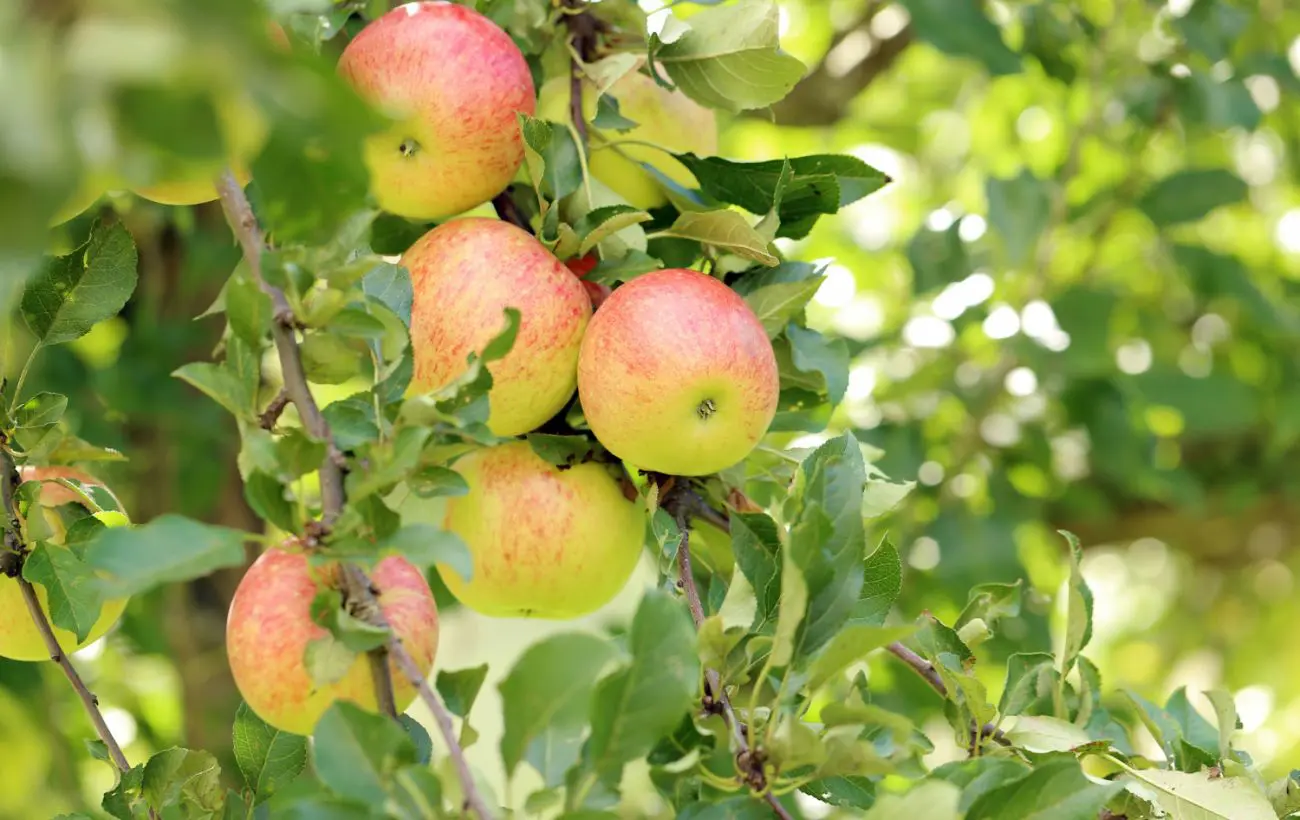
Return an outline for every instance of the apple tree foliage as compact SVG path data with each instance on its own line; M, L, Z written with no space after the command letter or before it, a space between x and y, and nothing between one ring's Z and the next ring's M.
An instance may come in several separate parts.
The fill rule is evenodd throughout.
M687 189L660 175L670 204L648 212L593 196L579 127L521 116L528 182L511 186L508 205L560 258L599 254L590 280L614 286L662 266L695 266L722 278L754 307L777 351L783 392L771 439L740 464L702 480L633 478L646 513L646 545L662 571L621 631L561 631L530 646L500 680L504 783L477 776L469 787L423 726L335 704L308 739L275 731L242 706L227 713L234 765L201 748L166 748L119 770L97 806L64 817L403 818L462 816L471 787L497 815L591 818L647 815L698 818L801 816L979 818L1285 817L1300 808L1300 780L1266 781L1233 739L1240 722L1230 694L1208 692L1215 719L1204 718L1181 689L1162 704L1109 690L1088 654L1094 608L1075 537L1060 533L1061 628L1024 652L992 658L983 650L1030 603L1021 583L975 583L954 618L900 606L904 565L882 521L907 504L912 483L893 480L877 466L888 456L846 430L806 449L782 445L795 433L823 433L846 392L859 343L809 327L805 308L824 282L825 266L785 251L824 217L871 196L891 179L855 155L810 152L753 161L679 154L700 185ZM0 404L7 529L5 566L46 591L54 625L85 636L102 600L188 583L245 564L248 544L272 544L286 533L320 539L323 553L367 567L384 554L468 569L464 544L426 523L404 521L387 500L399 486L427 499L463 493L464 483L437 455L446 443L498 441L486 428L490 362L512 349L515 314L460 381L433 394L409 396L411 281L391 259L429 227L376 211L368 197L360 141L383 124L332 72L341 42L389 6L379 1L52 3L0 8L0 66L29 82L6 83L0 175L11 190L0 225L0 307L31 335L31 363L81 339L136 300L182 299L185 287L135 294L141 258L168 254L166 238L139 245L123 216L94 215L52 232L45 227L94 160L166 153L196 162L220 161L214 101L232 86L250 94L271 125L247 192L270 244L252 265L215 240L206 248L230 273L216 300L190 315L226 324L218 346L170 374L236 420L242 500L257 515L240 528L164 511L131 530L75 523L79 537L67 554L40 549L51 534L16 522L36 499L36 483L11 480L14 465L90 465L151 456L79 436L79 417L97 410L10 383ZM706 106L737 114L779 106L808 69L779 45L779 8L766 0L674 6L651 32L644 12L627 0L559 6L528 0L486 0L476 6L513 35L540 81L578 67L603 91L645 56L656 79ZM909 0L913 36L1003 76L1032 63L1052 75L1076 70L1064 45L1074 25L1100 36L1086 14L1024 3L1024 40L1013 49L980 5ZM988 210L1009 254L1023 262L1058 209L1044 180L1027 173L990 184ZM1184 223L1243 195L1242 184L1211 170L1177 172L1144 188L1143 209L1158 226ZM349 389L324 407L328 441L306 429L277 396L284 377L276 341L295 343L312 390ZM921 230L907 251L920 290L959 278L971 266L953 229ZM488 670L439 668L432 683L463 747L475 744L474 708ZM529 442L554 464L603 455L575 404ZM702 560L683 576L684 525L694 515L728 531L730 561ZM322 614L337 645L312 663L321 680L374 640L364 623ZM1185 38L1197 50L1230 47L1216 31L1236 19L1230 5L1199 1ZM326 457L346 464L345 507L325 529L315 475ZM1205 82L1170 90L1200 100L1204 117L1236 118L1250 98ZM574 56L571 17L588 14L612 34L601 53ZM615 132L628 127L615 98L601 92L596 125ZM928 761L940 733L960 754L939 766ZM97 507L117 509L116 497L72 481ZM265 35L273 18L295 45L285 52ZM910 679L929 702L898 692L897 680ZM532 770L527 795L511 789L522 768ZM1160 89L1137 89L1161 117ZM287 311L266 293L257 277L286 296ZM88 755L110 761L106 744L91 740ZM946 730L927 720L939 702ZM698 624L686 599L700 594ZM1135 740L1149 732L1159 753Z

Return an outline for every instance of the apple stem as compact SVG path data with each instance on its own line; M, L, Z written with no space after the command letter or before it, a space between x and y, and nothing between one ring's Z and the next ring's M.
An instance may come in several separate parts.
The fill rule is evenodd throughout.
M343 472L345 462L307 382L295 330L295 317L284 291L267 283L262 275L261 258L267 244L244 190L231 170L225 169L216 182L221 204L256 283L272 300L275 319L271 327L283 375L283 392L296 407L308 433L326 444L326 453L320 468L321 520L307 527L312 543L325 537L341 513L345 502ZM423 674L383 616L368 576L359 566L344 562L342 569L345 602L370 624L389 630L388 644L367 653L380 710L391 718L397 717L389 656L417 689L437 721L459 775L466 802L484 820L493 819L477 789L462 751L452 731L450 716L428 686Z
M681 534L677 551L679 574L679 585L685 593L694 624L698 632L706 617L694 577L689 549L690 535L690 520L693 513L715 525L721 520L720 528L729 531L729 522L724 514L713 509L688 485L688 480L680 477L675 479L664 498L663 505L674 517ZM738 771L749 786L761 794L776 816L785 820L792 820L791 815L770 790L763 764L764 756L751 749L717 671L711 668L704 670L713 709L720 711L736 746L735 761ZM706 510L713 515L699 514Z
M123 774L130 771L131 767L120 745L112 733L100 710L98 698L91 692L67 655L60 646L45 612L41 606L34 586L22 576L20 562L13 580L18 584L28 610L51 658L61 669L78 696L98 736L105 746L111 762ZM0 498L3 502L6 548L21 556L27 551L21 540L20 525L13 493L21 481L9 452L0 445ZM151 808L148 816L157 819L157 813Z

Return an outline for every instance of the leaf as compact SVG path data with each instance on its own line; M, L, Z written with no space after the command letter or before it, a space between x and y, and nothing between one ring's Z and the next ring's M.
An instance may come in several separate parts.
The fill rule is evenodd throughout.
M625 667L605 677L598 685L591 702L591 731L584 757L605 783L618 784L625 763L647 754L659 739L676 726L697 698L700 666L695 647L696 639L694 627L684 609L663 592L650 592L643 597L632 620L628 638L631 660Z
M651 216L646 212L627 205L615 205L597 208L583 215L573 226L580 240L577 256L584 256L591 252L598 244L619 231L631 226L652 220Z
M849 621L850 626L860 624L881 626L901 591L901 559L896 549L886 537L874 552L865 559L863 586Z
M486 663L479 666L453 671L439 670L436 680L436 688L446 707L453 714L462 718L467 717L486 678L488 667Z
M1015 267L1027 262L1050 218L1051 203L1047 185L1025 168L1017 177L1006 179L990 177L986 180L989 223L1002 238L1009 261Z
M732 5L707 9L689 17L688 30L675 40L652 52L652 64L657 61L683 93L705 106L735 112L768 106L784 98L807 71L802 62L780 50L778 39L779 16L776 4L770 0L744 0Z
M618 259L604 259L585 277L586 281L613 286L619 282L630 281L638 276L664 268L664 262L641 251L633 249Z
M836 634L809 665L807 686L810 691L817 689L834 679L854 664L864 659L867 654L877 649L910 636L916 629L912 625L889 627L859 624L847 626Z
M1092 595L1081 573L1082 550L1078 540L1073 534L1062 530L1060 534L1066 539L1069 550L1070 562L1070 574L1067 594L1068 598L1065 642L1060 655L1060 674L1063 679L1073 667L1075 660L1088 643L1092 633L1092 622L1093 600Z
M768 285L753 291L745 295L745 300L762 324L769 338L775 338L790 322L800 318L805 307L824 281L824 277L814 277L798 281Z
M90 568L69 549L40 542L23 563L23 578L44 588L47 594L49 617L54 626L75 634L78 644L84 641L99 618L104 601L101 585Z
M870 778L855 776L838 776L810 781L801 786L799 791L830 805L841 808L870 808L876 800L876 785Z
M960 790L950 783L938 780L927 780L919 783L903 794L881 794L873 807L862 816L863 820L898 820L903 817L909 820L962 820L957 808L960 797Z
M416 763L426 766L431 762L433 746L431 737L423 725L405 713L398 716L398 720L415 750Z
M110 528L87 548L86 562L104 575L104 595L110 599L138 594L159 585L182 582L205 576L218 569L240 565L245 561L245 535L240 531L206 524L169 512L142 526L129 528Z
M1006 45L996 24L989 19L979 4L955 4L945 0L903 0L902 5L907 9L917 38L948 54L973 58L982 62L993 76L1018 73L1022 69L1020 57Z
M500 748L507 776L511 776L531 745L551 743L555 738L579 737L587 722L588 707L598 674L614 655L614 649L608 642L594 635L579 633L566 633L552 636L530 646L516 662L499 687L503 703L504 728Z
M307 738L277 729L262 721L242 700L236 712L233 733L233 753L248 790L253 794L256 804L266 800L283 786L293 781L305 767L307 755Z
M1178 754L1179 743L1183 738L1182 728L1173 716L1161 707L1149 701L1131 690L1124 689L1119 691L1133 704L1139 718L1162 749L1168 760L1174 761Z
M952 282L964 279L971 273L971 263L959 234L959 221L943 230L933 230L924 226L914 234L907 247L906 255L913 272L913 293L917 295L926 294Z
M1246 183L1228 170L1218 168L1214 169L1195 169L1180 171L1156 181L1142 194L1137 203L1139 209L1159 228L1200 220L1218 207L1243 201L1249 192Z
M1006 716L1037 713L1043 710L1050 711L1052 707L1052 697L1059 684L1059 677L1055 667L1057 659L1049 653L1017 653L1008 657L1006 678L999 704L999 712Z
M521 130L526 148L525 155L528 171L537 190L552 202L557 201L577 191L582 183L582 170L577 147L568 128L518 112Z
M41 270L26 283L19 308L28 327L42 345L52 345L74 340L86 334L94 325L119 313L135 289L137 278L137 253L130 234L121 223L106 224L101 221L96 223L87 242L66 256L49 259Z
M761 631L762 625L775 620L781 592L781 550L775 522L767 515L759 513L739 513L731 515L731 534L732 550L738 566L753 588L757 604L754 631Z
M413 287L408 270L404 267L390 263L384 263L377 266L365 275L361 281L362 291L369 296L378 300L389 308L409 327L413 302Z
M1017 746L1031 753L1064 752L1092 743L1092 739L1085 730L1067 721L1048 716L1034 716L1023 715L1011 717L1003 731L1007 739Z
M256 514L286 532L293 532L298 528L296 509L286 494L286 488L275 478L259 470L255 470L246 477L244 488L244 496L249 505Z
M342 680L350 671L358 658L358 652L350 648L342 641L331 634L308 641L304 653L304 663L311 681L318 686L329 686Z
M1204 692L1205 696L1209 699L1215 710L1218 730L1218 754L1220 758L1229 757L1231 750L1231 738L1239 727L1239 720L1234 698L1226 689L1214 689Z
M1019 615L1020 611L1023 582L1018 580L1013 583L988 583L976 585L969 591L968 602L954 623L954 628L959 629L973 620L980 619L991 625L1000 619Z
M331 705L318 721L313 734L312 761L317 774L336 794L365 803L380 804L385 800L385 782L397 764L414 762L415 748L404 729L384 716L369 712L348 701L340 700Z
M245 272L242 265L228 282L224 291L225 299L225 311L232 331L243 341L255 349L260 349L265 336L270 330L273 311L271 300L254 279Z
M930 774L931 778L938 779L960 786L962 790L959 808L963 813L985 793L1004 784L1021 779L1029 773L1030 767L1016 759L993 757L978 757L970 759L948 762L934 769Z
M1208 758L1217 759L1219 746L1219 731L1194 709L1187 696L1186 687L1180 687L1171 694L1163 709L1179 724L1182 736L1187 742L1203 752Z
M681 213L670 227L660 235L693 240L766 265L775 266L779 261L767 248L768 240L758 233L743 215L736 211L728 210L713 210L700 212L690 211Z
M191 362L175 370L172 375L186 382L202 392L237 417L251 419L256 413L256 409L253 405L254 396L248 389L247 383L229 365L209 362Z
M770 652L770 661L774 667L781 667L790 663L795 657L797 635L805 615L809 595L806 581L799 567L792 558L788 549L783 549L781 553L782 561L780 594L775 632Z
M559 435L535 433L528 433L526 438L534 453L548 463L562 467L581 463L594 450L592 441L585 436L577 435Z
M225 791L220 781L220 767L216 759L210 752L171 747L152 756L144 766L142 781L142 792L148 804L155 810L178 805L187 809L181 815L203 817L220 810L224 802Z
M848 387L850 357L846 340L839 338L828 340L818 331L791 324L784 330L791 345L791 361L798 370L805 373L817 373L822 376L828 401L833 405L841 401Z
M1128 775L1156 790L1156 804L1176 820L1277 820L1277 816L1268 800L1252 782L1242 777L1211 777L1204 773L1188 773L1168 770L1150 769L1138 770L1125 766Z
M417 567L424 569L437 565L453 570L466 581L471 580L473 572L473 558L463 540L455 533L424 523L417 522L403 526L396 532L380 542L377 549L384 552L400 554Z
M1103 807L1125 787L1119 782L1097 783L1089 779L1073 757L1056 757L1040 763L1024 777L989 790L972 803L965 820L1094 820Z
M62 418L68 403L67 396L50 392L40 392L18 406L14 413L13 423L19 429L37 429L54 425Z

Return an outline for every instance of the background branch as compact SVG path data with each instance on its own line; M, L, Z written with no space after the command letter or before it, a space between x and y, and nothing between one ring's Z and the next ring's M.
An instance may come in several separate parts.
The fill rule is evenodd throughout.
M269 284L262 275L261 256L265 246L265 238L244 192L233 173L227 168L218 179L217 186L223 209L243 250L244 256L257 283L272 299L275 315L272 331L282 369L285 393L297 408L304 425L314 437L326 443L327 452L320 469L322 516L319 525L308 530L313 541L323 538L341 513L344 502L342 457L334 443L329 426L316 403L303 369L292 310L283 291ZM388 629L390 637L386 645L367 653L380 711L392 718L397 718L389 655L417 688L438 722L460 777L466 801L483 820L491 818L473 780L462 750L450 730L450 718L430 689L417 665L388 624L377 599L378 591L360 567L344 562L341 571L345 603L353 615L375 626Z

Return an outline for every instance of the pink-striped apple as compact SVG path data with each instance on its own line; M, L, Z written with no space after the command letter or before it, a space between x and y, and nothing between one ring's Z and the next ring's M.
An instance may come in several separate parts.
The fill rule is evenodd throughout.
M487 364L494 381L489 393L489 429L505 437L530 431L562 409L572 396L576 385L576 363L582 335L591 314L591 303L579 280L531 234L511 224L493 218L469 217L450 221L429 231L408 249L400 261L409 270L414 294L410 327L414 360L413 391L425 392L442 387L465 372L469 355L480 350L504 328L506 307L520 310L520 325L513 349L503 358Z
M304 553L275 548L263 552L247 571L236 590L228 616L226 637L228 660L236 686L250 708L266 723L293 734L310 735L320 717L336 700L347 700L373 712L378 709L367 659L359 654L342 678L328 685L317 684L304 663L308 643L330 633L311 619L311 603L322 586L337 582L336 568L331 565L313 567ZM439 626L436 604L423 573L403 558L391 555L378 562L369 576L378 591L379 608L420 669L426 675L431 671L438 644ZM395 702L400 711L407 709L418 692L390 658Z
M524 147L516 113L534 114L535 92L530 70L519 48L499 26L466 6L447 2L408 2L373 21L347 45L338 63L341 74L364 98L396 120L390 128L366 140L365 159L371 175L371 190L381 208L410 218L439 219L467 211L500 194L522 166Z
M592 319L583 340L578 367L578 394L591 431L609 451L641 469L683 476L705 475L730 467L747 456L766 432L774 416L779 394L779 378L775 354L759 319L740 296L716 278L689 269L668 269L645 274L615 289Z
M0 575L0 657L24 661L49 660L50 654L32 619L17 580ZM119 598L103 602L100 613L84 641L78 642L75 634L51 624L56 640L64 652L77 651L102 637L120 620L129 599ZM73 491L56 483L48 482L42 485L39 499L40 511L55 533L55 538L47 542L51 548L65 549L63 522L52 509L64 504L79 503L81 498ZM54 466L50 467L23 467L19 476L25 481L45 480L62 478L75 480L87 486L103 485L96 478L76 468ZM121 512L105 511L93 514L107 526L125 526L130 523ZM48 620L49 616L48 596L44 586L35 584L36 597Z
M580 463L562 470L538 457L527 442L512 442L471 452L453 465L470 486L467 494L447 500L444 527L465 541L473 557L473 574L467 582L454 570L439 566L440 576L457 599L471 609L490 616L565 619L592 613L615 597L629 579L642 552L645 519L640 507L627 499L606 465L594 462Z
M715 113L680 92L665 89L644 73L632 70L617 80L606 93L618 101L621 115L637 124L625 132L608 129L590 129L593 137L589 166L591 174L636 208L647 209L661 206L668 201L662 186L641 164L646 163L682 186L693 187L698 184L691 172L667 152L692 152L705 157L718 151L718 131ZM538 116L565 123L569 118L570 84L568 77L556 77L546 82L539 91ZM584 87L584 114L590 123L597 111L596 89L588 82Z

